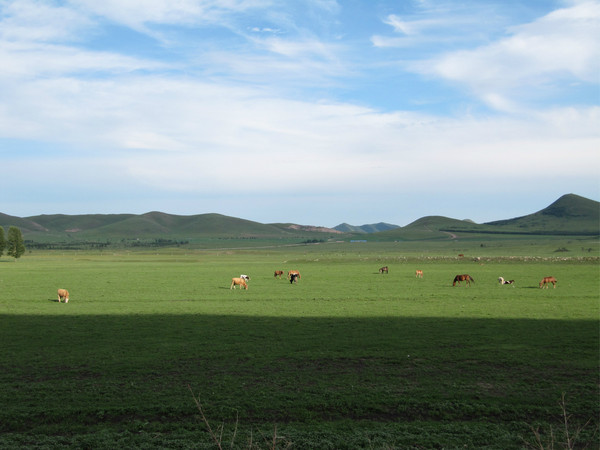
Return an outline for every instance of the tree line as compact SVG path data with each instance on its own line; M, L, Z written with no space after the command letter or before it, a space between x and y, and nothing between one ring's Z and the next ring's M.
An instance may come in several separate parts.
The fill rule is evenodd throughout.
M5 249L7 255L15 258L16 259L23 255L26 251L23 238L21 231L18 227L14 226L10 226L7 235L5 236L4 228L0 226L0 256L3 256Z

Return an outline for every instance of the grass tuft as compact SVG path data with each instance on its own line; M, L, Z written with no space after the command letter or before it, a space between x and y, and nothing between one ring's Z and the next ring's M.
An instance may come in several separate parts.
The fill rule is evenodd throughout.
M273 433L271 438L262 434L260 430L258 431L266 445L263 447L253 442L253 429L250 430L247 448L250 449L259 449L263 448L267 450L275 450L284 449L292 447L292 442L291 442L277 434L277 426L275 423ZM188 384L188 389L200 414L201 419L213 441L219 450L223 450L223 434L225 426L225 421L220 424L218 433L213 430L210 424L200 401L200 397L195 395L190 385ZM239 418L237 411L236 412L236 418L233 432L230 444L231 449L235 448L235 442L238 430Z
M565 397L565 393L563 391L559 404L561 411L561 424L557 428L549 424L547 434L540 430L540 426L534 427L530 424L529 426L534 436L529 441L525 440L524 441L528 448L532 448L538 450L551 450L558 448L569 450L582 449L589 448L596 443L593 442L597 432L596 428L586 442L580 442L582 432L592 423L592 418L588 419L583 425L575 425L572 421L572 415L568 414Z

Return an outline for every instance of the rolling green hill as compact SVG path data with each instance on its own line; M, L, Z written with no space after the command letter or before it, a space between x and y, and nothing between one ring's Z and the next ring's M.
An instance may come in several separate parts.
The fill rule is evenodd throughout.
M0 225L6 229L11 226L20 227L26 241L43 243L54 242L91 242L102 243L129 240L156 240L185 242L202 239L255 239L320 241L330 239L351 238L369 233L369 240L437 240L472 235L567 235L600 236L600 202L568 193L547 207L530 215L482 224L439 216L423 217L404 227L382 223L357 227L346 224L339 225L336 229L292 224L265 224L218 214L204 214L185 216L168 214L154 211L139 215L132 214L42 215L23 218L0 214Z
M472 236L511 235L547 235L600 236L600 203L574 194L566 194L547 207L533 214L506 220L477 224L469 220L459 220L441 216L427 216L419 219L406 226L373 234L371 238L381 240L438 240L456 237Z
M20 228L26 241L37 243L65 243L66 247L79 242L112 243L122 241L146 241L153 240L187 242L202 239L229 239L322 240L340 232L328 229L287 224L265 224L218 214L205 214L186 216L168 214L160 212L150 212L140 215L131 214L43 215L21 218L0 213L0 225L7 229L12 225Z
M595 235L599 234L600 220L600 203L574 194L566 194L547 207L533 214L506 220L496 221L485 224L496 228L538 234L545 234L549 233L564 234L574 233Z
M375 233L392 229L398 228L398 225L389 224L387 223L382 222L374 224L368 224L359 226L355 226L345 223L343 223L333 228L341 232L354 233L367 233L365 234Z
M375 234L378 239L393 240L430 240L447 239L459 231L476 232L481 226L469 221L464 221L441 216L426 216L415 221L405 226Z

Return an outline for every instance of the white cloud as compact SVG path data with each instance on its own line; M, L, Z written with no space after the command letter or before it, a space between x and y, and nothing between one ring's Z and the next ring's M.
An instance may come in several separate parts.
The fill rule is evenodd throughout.
M75 148L79 158L103 158L111 173L127 178L130 182L174 192L232 192L243 186L245 192L268 194L273 187L304 192L335 191L374 192L383 187L399 191L426 183L432 189L442 189L449 184L478 183L483 186L497 184L506 178L544 176L549 172L572 176L594 176L599 162L597 128L599 109L559 109L527 118L447 118L411 113L383 113L349 104L315 103L278 98L260 89L240 88L185 79L133 76L104 82L63 80L36 82L15 93L13 102L22 106L24 112L3 111L1 135L61 143L67 148ZM54 156L59 161L73 159L73 151Z
M414 23L412 24L406 21L403 21L399 16L392 14L387 17L383 22L392 26L396 32L400 32L404 34L409 35L414 32Z
M459 45L470 45L487 40L490 33L502 26L505 20L502 14L497 11L498 7L492 3L484 2L471 2L467 3L435 1L433 5L428 2L416 2L417 9L405 15L391 14L382 19L383 23L392 27L394 34L390 36L378 34L371 37L371 42L375 47L388 48L417 48L431 52L429 46L436 45L439 49Z
M438 76L454 82L463 83L490 105L502 110L511 109L509 97L519 94L526 97L533 91L551 86L555 89L560 89L560 84L566 80L597 83L600 70L600 41L598 33L600 26L600 4L596 2L583 2L567 8L557 10L531 23L512 27L510 31L511 35L496 42L471 50L454 51L432 59L415 63L412 67L419 72Z
M59 77L77 74L80 75L118 73L130 72L140 70L152 70L167 69L167 65L163 63L126 56L110 52L93 52L70 46L30 43L5 43L0 49L0 77L22 77L29 79L36 77Z
M0 40L10 42L59 42L76 39L87 30L94 27L94 23L83 13L67 6L54 6L48 3L29 0L2 1L2 18L0 30Z
M99 2L95 0L70 0L70 3L80 8L106 18L117 23L123 24L139 31L147 31L147 24L189 25L207 23L221 23L231 12L240 13L254 9L261 9L269 7L273 2L269 0L179 0L175 2L170 0L106 0Z

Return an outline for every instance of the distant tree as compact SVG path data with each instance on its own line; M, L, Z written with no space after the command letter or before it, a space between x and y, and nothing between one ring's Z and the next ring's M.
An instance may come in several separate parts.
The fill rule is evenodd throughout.
M22 234L20 229L14 226L10 226L8 231L7 242L7 254L17 259L25 253L25 248Z
M6 240L4 231L3 227L0 226L0 257L3 254L6 247Z

